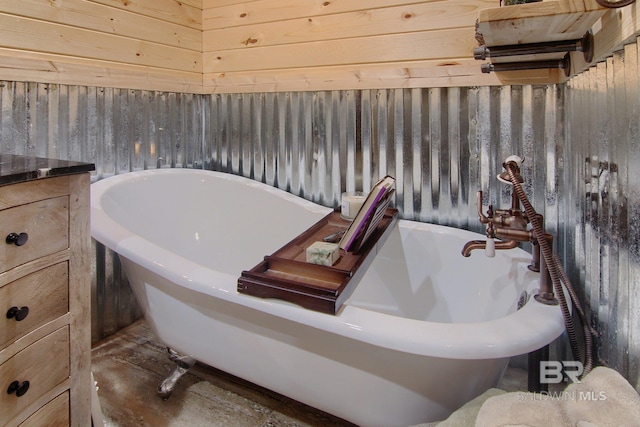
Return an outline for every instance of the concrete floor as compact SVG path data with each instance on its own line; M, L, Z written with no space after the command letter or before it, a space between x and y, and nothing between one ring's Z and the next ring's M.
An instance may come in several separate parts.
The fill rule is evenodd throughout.
M97 383L100 403L106 427L183 427L216 426L237 427L355 427L350 423L210 367L198 364L180 379L171 397L165 401L156 396L156 387L174 367L174 363L168 360L165 347L159 343L143 319L94 346L92 352L92 370ZM526 372L510 368L498 388L508 391L526 390Z
M159 343L144 321L139 321L101 342L94 345L92 351L92 367L104 420L107 427L198 427L202 426L249 427L255 426L268 427L354 427L350 423L210 367L198 364L180 379L171 397L165 401L156 396L156 388L176 365L167 358L166 348Z

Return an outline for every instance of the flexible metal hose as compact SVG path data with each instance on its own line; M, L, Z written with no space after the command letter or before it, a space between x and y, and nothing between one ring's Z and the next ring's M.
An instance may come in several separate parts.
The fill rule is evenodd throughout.
M593 367L592 342L592 333L585 316L569 280L563 270L559 259L552 251L545 237L545 232L534 209L528 199L519 181L516 176L515 163L511 162L507 162L504 166L508 173L517 196L523 204L526 213L531 222L535 236L538 242L553 284L555 294L559 301L574 359L581 361L583 360L581 355L574 323L569 310L562 286L563 282L571 297L574 305L577 310L584 327L585 349L586 349L583 366L583 376L590 372Z
M591 371L594 367L593 346L593 339L595 336L595 332L591 327L588 322L577 295L564 270L561 266L561 262L557 254L554 254L554 262L558 267L562 277L562 280L565 285L565 287L569 293L584 329L584 337L586 353L585 354L584 371L585 371L583 375Z

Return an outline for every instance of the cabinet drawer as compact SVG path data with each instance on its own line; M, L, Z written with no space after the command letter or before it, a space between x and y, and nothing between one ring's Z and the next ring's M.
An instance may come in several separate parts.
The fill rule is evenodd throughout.
M15 416L36 400L64 381L69 377L69 328L65 326L50 334L19 352L0 366L0 425L4 425ZM24 384L28 381L29 386L24 394L12 390L11 385L15 382L22 387L21 391L24 391Z
M54 399L41 408L18 426L21 427L56 427L69 426L70 422L69 405L69 393L65 392Z
M68 263L65 261L27 275L0 288L0 349L46 323L59 317L68 312ZM14 312L10 316L10 310Z
M69 209L68 196L61 196L14 207L0 211L0 258L0 272L6 271L14 267L44 256L66 249L69 245ZM13 234L19 235L26 232L28 238L24 244L20 246L13 243L6 243L7 236Z

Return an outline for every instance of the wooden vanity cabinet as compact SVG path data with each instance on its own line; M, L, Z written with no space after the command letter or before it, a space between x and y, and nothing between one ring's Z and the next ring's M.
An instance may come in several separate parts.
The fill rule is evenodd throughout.
M54 425L91 426L90 321L90 269L89 198L90 178L87 172L0 185L0 291L0 426L31 426Z

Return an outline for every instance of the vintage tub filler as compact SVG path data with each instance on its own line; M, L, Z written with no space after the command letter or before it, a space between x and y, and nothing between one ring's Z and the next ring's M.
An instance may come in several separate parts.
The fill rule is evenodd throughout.
M521 249L499 251L493 259L477 253L466 259L460 253L465 242L484 236L453 228L399 219L355 290L336 315L321 313L276 299L265 299L237 293L238 277L333 210L262 183L230 174L192 169L159 169L122 174L97 181L91 187L91 236L119 254L132 289L154 334L171 350L362 426L403 426L445 419L450 413L499 382L511 356L532 352L552 342L565 328L559 307L543 305L529 297L537 292L539 275L526 269L532 257Z

